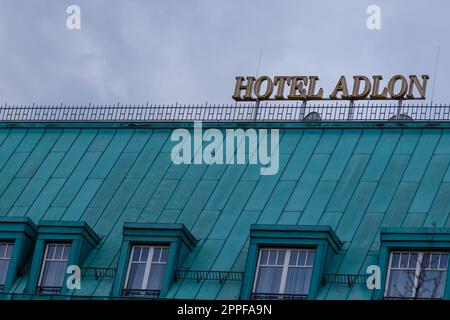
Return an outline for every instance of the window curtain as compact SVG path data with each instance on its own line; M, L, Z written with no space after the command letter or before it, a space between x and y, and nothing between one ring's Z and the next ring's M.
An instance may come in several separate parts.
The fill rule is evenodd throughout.
M288 272L286 280L285 290L284 294L293 294L306 295L309 291L310 281L312 274L312 268L307 268L292 267L288 268Z
M0 260L0 285L4 285L6 280L7 271L8 271L9 262L10 260L8 259L6 260Z
M49 287L61 287L63 284L65 274L67 265L67 261L47 261L45 264L42 280L40 286Z
M422 298L438 298L442 297L443 293L444 282L445 272L443 271L432 271L426 270L428 271L423 271L419 281L419 286L418 290L417 297Z
M414 282L415 274L415 270L406 271L404 270L391 270L389 282L390 283L388 291L387 296L392 297L406 297L404 298L412 297L413 291Z
M282 273L282 267L265 267L263 266L259 268L258 279L256 284L255 293L273 293L277 294L279 291Z
M162 282L164 277L166 266L166 264L155 264L153 263L151 267L151 271L149 275L149 279L147 285L147 290L160 290L162 285Z
M143 281L146 264L144 263L132 263L130 267L130 270L128 278L127 289L141 289Z

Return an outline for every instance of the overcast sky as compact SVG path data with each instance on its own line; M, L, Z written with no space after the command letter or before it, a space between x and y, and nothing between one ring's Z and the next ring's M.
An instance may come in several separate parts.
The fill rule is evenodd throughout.
M236 75L256 75L260 51L262 56L259 74L276 75L318 75L327 95L342 74L347 76L381 74L387 78L395 74L429 74L431 78L426 97L431 98L432 86L437 49L440 45L440 56L434 99L436 103L450 103L450 0L415 1L409 0L345 0L339 1L307 0L129 0L125 1L97 0L66 1L62 0L0 0L0 102L9 104L48 103L144 103L148 101L152 103L230 103L234 88ZM81 7L81 30L69 30L66 26L66 9L71 3ZM381 7L381 30L369 30L366 25L367 16L366 9L371 3Z

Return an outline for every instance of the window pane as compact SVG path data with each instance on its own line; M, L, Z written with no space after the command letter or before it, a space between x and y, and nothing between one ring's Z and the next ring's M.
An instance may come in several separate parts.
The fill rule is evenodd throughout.
M297 250L292 250L290 256L290 258L289 265L294 266L298 265L297 264L298 252Z
M2 243L0 243L0 258L1 258L5 257L6 249L6 244Z
M308 294L312 272L312 268L290 267L288 270L285 288L285 294L301 294L305 295Z
M439 258L440 254L432 254L431 257L431 269L438 269L439 265Z
M149 253L149 248L147 248L143 247L141 251L140 263L141 262L147 262Z
M312 266L314 262L315 252L316 251L308 251L307 257L307 261L306 265L308 266Z
M415 269L417 267L418 253L411 253L410 255L409 264L409 268L413 268Z
M275 265L276 263L277 254L277 250L270 250L269 253L269 260L268 264L271 265Z
M14 245L15 244L10 243L7 245L6 252L6 258L10 259L11 258Z
M269 251L270 250L261 250L261 254L260 263L262 265L266 265L268 261Z
M165 262L167 262L168 254L168 250L169 252L168 248L164 248L162 249L161 258L161 262L167 263Z
M394 253L392 254L391 267L393 268L397 268L399 267L400 257L400 253Z
M131 293L134 295L149 295L145 290L160 290L165 273L168 248L164 247L144 246L135 246L133 249L133 255L131 264L128 271L128 279L124 289L137 290ZM124 294L128 294L125 290Z
M70 249L70 245L65 245L63 249L62 259L64 260L68 260Z
M162 282L164 277L166 266L165 264L152 264L148 282L147 286L147 290L160 290L162 285Z
M62 255L64 247L63 245L57 245L55 249L55 252L54 259L62 259Z
M428 253L424 253L422 263L422 268L424 269L428 269L430 264L430 254Z
M403 253L401 254L400 267L402 268L406 268L408 267L409 253Z
M277 265L283 265L284 263L286 252L285 250L281 250L279 251L278 252Z
M67 265L67 261L46 261L45 264L41 281L40 286L51 287L61 287L63 284L65 274Z
M302 250L300 250L298 254L298 260L297 265L300 266L304 266L306 261L306 251Z
M132 261L134 261L139 262L140 260L141 247L135 246L133 251L133 256Z
M393 297L412 297L415 273L415 270L410 271L396 270L391 270L389 280L389 288L386 296Z
M0 285L4 285L5 282L8 269L9 263L10 260L2 260L4 259L0 260Z
M446 253L447 254L443 254L441 255L440 264L440 269L447 269L448 267L448 254Z
M152 261L153 262L159 262L161 250L161 248L154 248L153 256Z
M281 279L283 267L260 267L256 284L255 289L255 293L279 293Z
M47 246L47 253L46 258L49 259L53 259L54 255L55 247L55 245L50 244L48 245Z
M423 270L421 274L419 281L418 292L417 296L420 298L442 298L443 294L444 283L445 273L444 271L427 271Z
M142 263L132 263L130 267L127 286L125 287L128 289L141 289L143 285L143 283L145 268L146 264Z

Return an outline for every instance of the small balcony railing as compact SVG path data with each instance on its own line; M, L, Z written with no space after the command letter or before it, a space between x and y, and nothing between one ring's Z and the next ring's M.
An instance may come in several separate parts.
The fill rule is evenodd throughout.
M390 296L386 296L382 299L387 300L443 300L443 298L441 297L432 298L430 297L410 297Z
M226 281L242 281L243 277L243 272L227 271L221 271L211 270L207 271L201 270L197 270L177 269L175 273L175 281L182 280L195 280L198 282L208 280L218 281L222 284Z
M37 286L36 289L36 293L41 294L51 294L49 295L56 294L60 294L61 292L62 287L50 286Z
M288 294L268 293L252 293L251 298L253 300L303 300L307 299L307 295L303 294Z
M123 289L122 294L124 296L150 298L158 298L160 294L160 290L150 290L132 289Z

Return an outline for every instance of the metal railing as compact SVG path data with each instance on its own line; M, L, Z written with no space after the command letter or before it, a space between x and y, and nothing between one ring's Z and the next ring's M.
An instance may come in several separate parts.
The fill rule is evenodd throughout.
M251 296L251 300L303 300L307 299L307 295L305 294L287 294L267 293L252 293Z
M242 281L243 277L243 272L225 271L205 271L191 270L177 269L175 273L175 281L182 280L195 280L198 282L202 281L207 280L219 281L219 283L223 283L225 281Z
M407 105L400 102L395 104L377 104L374 100L373 104L363 103L359 104L355 103L317 104L307 102L291 103L260 103L213 104L195 105L186 104L156 105L147 104L137 105L118 104L108 105L89 104L85 105L67 105L63 104L53 105L10 105L6 104L0 105L0 121L5 122L121 122L134 122L201 121L351 121L387 121L391 120L402 121L414 120L419 121L450 121L450 105L421 105L415 104Z
M409 297L391 296L386 296L382 299L387 300L443 300L443 298L441 297L431 298L433 297Z
M116 269L114 268L92 267L82 267L81 270L81 275L84 276L89 277L93 277L97 280L101 278L111 278L115 277L116 273ZM30 269L30 265L19 265L17 269L17 275L18 277L22 277L28 273Z
M62 287L48 286L37 286L36 289L36 293L41 294L57 294L61 293Z
M151 298L158 298L160 294L160 290L151 290L131 289L123 289L122 294L124 296L142 297Z
M347 285L350 287L356 284L366 284L369 275L365 275L345 274L323 274L323 276L322 281L323 285L330 284L340 284Z
M84 276L89 277L93 277L97 280L101 278L114 278L116 274L116 269L114 268L104 268L92 267L89 267L85 268L81 268L81 275Z

